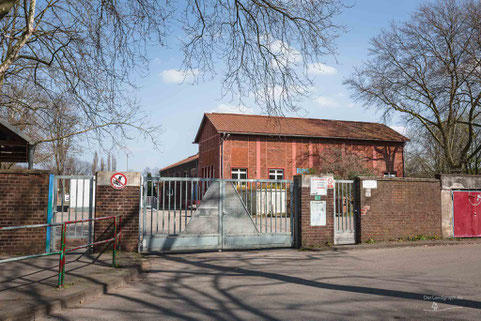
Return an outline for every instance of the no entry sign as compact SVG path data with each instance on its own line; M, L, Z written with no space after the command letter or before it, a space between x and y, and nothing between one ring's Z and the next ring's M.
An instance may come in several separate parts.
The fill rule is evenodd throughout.
M116 173L112 175L110 181L110 185L115 189L120 189L118 190L125 188L127 183L127 177L122 173Z

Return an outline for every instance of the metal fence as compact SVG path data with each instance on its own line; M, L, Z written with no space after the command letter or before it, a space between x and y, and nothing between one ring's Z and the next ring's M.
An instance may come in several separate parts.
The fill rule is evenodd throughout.
M200 204L211 185L219 181L218 179L149 177L144 179L141 226L143 233L150 235L156 234L177 235L185 231L187 225ZM293 207L291 205L292 200L290 195L291 181L287 180L234 180L228 179L223 181L233 186L240 198L245 209L256 226L259 233L291 233L291 220Z
M334 201L334 220L335 244L351 244L355 243L355 216L356 212L355 203L355 186L354 181L350 180L335 180Z
M142 183L142 204L140 216L140 227L141 243L144 248L149 246L149 242L156 242L163 250L176 248L175 244L182 244L182 248L196 249L209 248L227 248L230 241L232 248L236 248L234 241L246 248L260 247L264 245L281 246L289 246L291 241L293 209L292 187L290 180L238 180L228 179L164 177L145 177Z
M66 239L84 239L91 243L93 238L93 225L91 220L94 216L95 210L94 204L95 196L95 176L66 176L55 176L51 190L53 194L51 223L63 223L69 221L76 221L76 223L68 225L66 233ZM51 248L54 249L57 247L57 241L60 240L61 230L57 227L52 229L52 238Z
M293 207L291 205L292 199L290 193L291 181L287 180L235 180L227 179L226 182L234 185L245 207L258 229L259 233L268 233L291 232L291 220Z
M2 264L36 258L54 255L59 255L58 287L63 287L65 283L66 261L66 254L80 250L78 249L90 248L96 245L111 243L113 244L112 253L112 267L118 267L117 260L118 251L121 249L122 227L122 216L108 216L104 217L81 220L73 220L60 223L40 224L16 226L4 226L0 227L0 232L25 229L42 228L52 229L59 228L61 237L59 250L53 251L47 251L44 253L20 256L0 260L0 264ZM104 240L93 242L93 241L68 249L66 244L68 227L75 224L97 221L103 221L105 220L112 220L113 233L112 237Z

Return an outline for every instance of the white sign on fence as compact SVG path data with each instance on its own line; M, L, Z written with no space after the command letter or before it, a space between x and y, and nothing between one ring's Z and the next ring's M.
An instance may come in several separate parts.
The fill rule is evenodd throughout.
M325 226L326 224L326 201L311 201L310 204L310 225L313 226Z
M310 190L310 194L313 195L327 195L328 183L327 178L325 177L312 177L311 179Z

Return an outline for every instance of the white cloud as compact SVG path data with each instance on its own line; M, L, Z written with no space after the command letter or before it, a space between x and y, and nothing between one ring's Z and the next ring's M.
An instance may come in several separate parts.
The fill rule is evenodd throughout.
M407 135L408 130L407 129L405 126L388 126L392 129L403 135Z
M317 76L326 75L336 75L338 70L334 67L329 66L321 63L311 63L307 65L307 73L311 75Z
M226 104L219 104L212 112L224 113L245 114L255 114L255 110L252 108L241 105L238 106Z
M315 99L316 103L322 107L336 107L339 105L337 101L331 97L327 96L320 96Z
M163 81L166 83L174 83L178 84L187 83L192 83L195 79L195 77L199 74L199 70L197 69L193 69L185 71L181 71L173 69L168 69L170 70L165 70L161 72L161 76Z

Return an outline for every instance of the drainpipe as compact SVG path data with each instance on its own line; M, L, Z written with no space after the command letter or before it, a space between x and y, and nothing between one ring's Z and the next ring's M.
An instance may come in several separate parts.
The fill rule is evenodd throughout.
M405 143L401 146L403 147L402 150L402 169L403 173L402 177L405 177L405 157L404 153L405 151L405 147L406 143Z
M220 162L219 166L220 172L220 178L223 179L224 177L224 140L226 140L230 135L231 134L222 133L220 137Z

